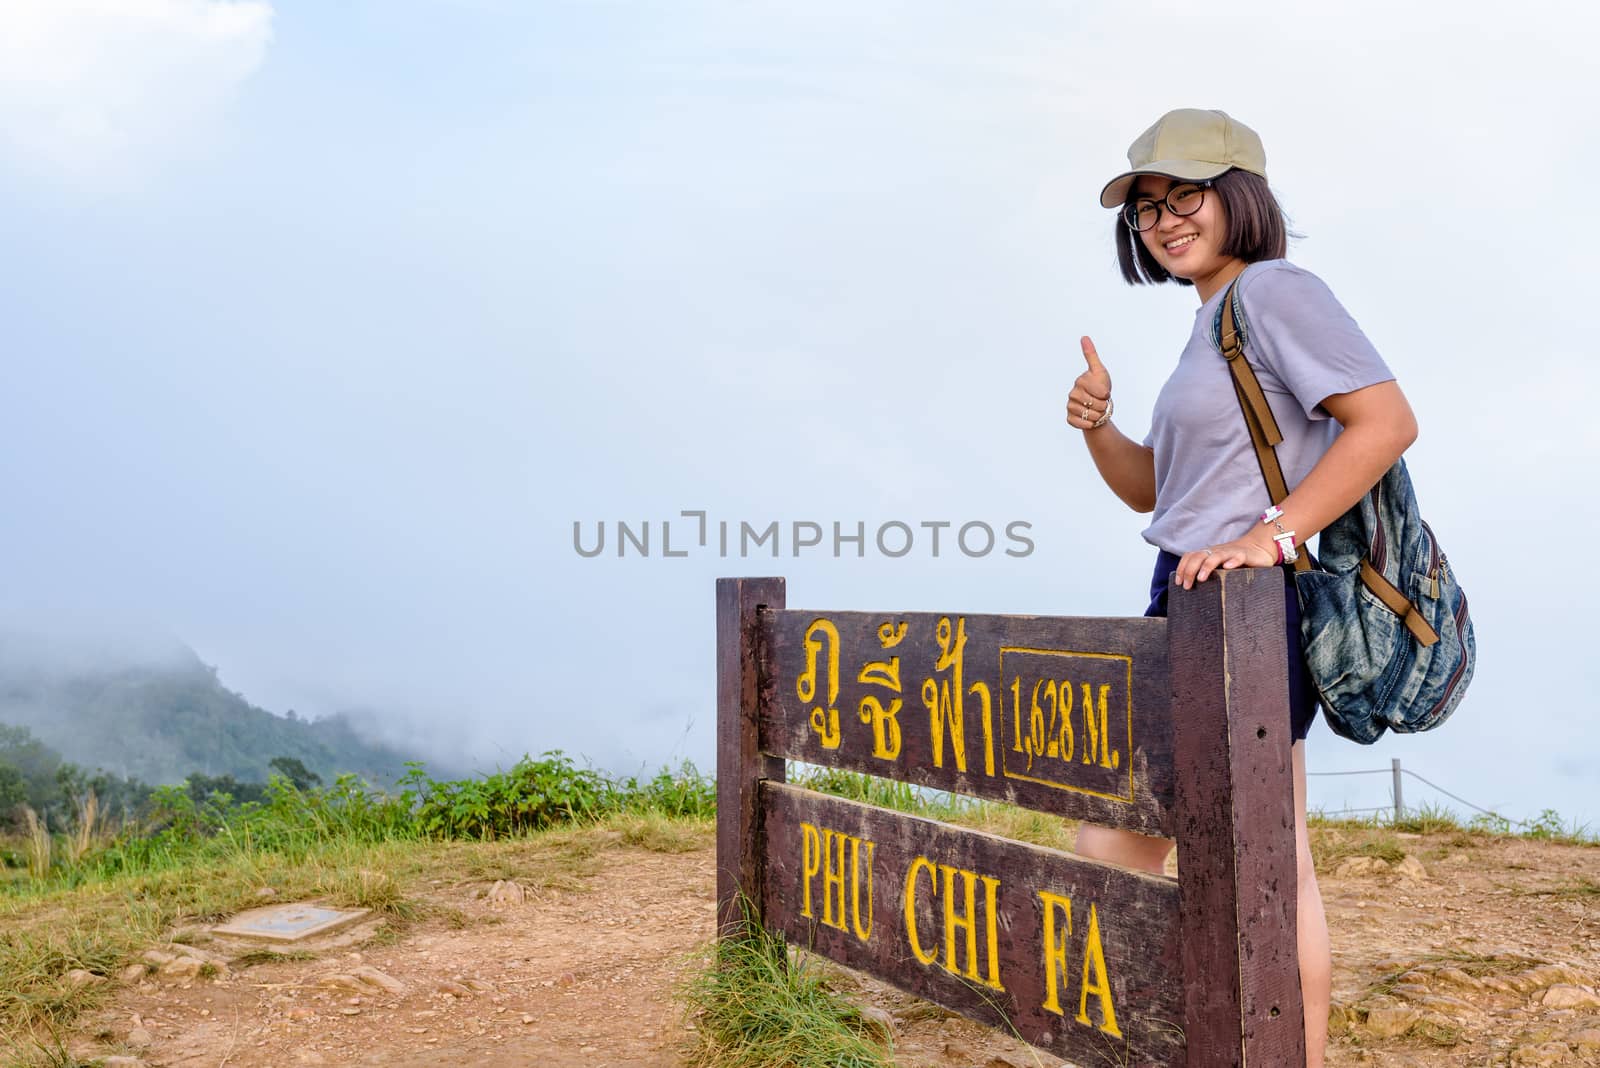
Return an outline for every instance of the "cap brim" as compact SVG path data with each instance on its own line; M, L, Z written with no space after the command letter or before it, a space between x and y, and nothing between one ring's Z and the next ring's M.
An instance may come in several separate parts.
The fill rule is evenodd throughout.
M1156 161L1117 176L1104 187L1100 196L1102 206L1108 208L1120 207L1126 200L1129 190L1140 175L1153 174L1185 181L1203 181L1217 177L1231 169L1233 165L1189 160L1173 160L1169 161Z

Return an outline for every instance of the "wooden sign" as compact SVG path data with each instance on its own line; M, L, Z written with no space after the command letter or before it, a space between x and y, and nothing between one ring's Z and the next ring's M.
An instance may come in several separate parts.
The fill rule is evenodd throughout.
M1292 1065L1305 1063L1294 921L1295 873L1281 574L1268 570L1228 572L1190 591L1173 590L1171 620L788 611L781 578L718 581L719 809L719 916L729 936L741 930L740 900L790 941L1009 1032L1080 1065ZM784 785L784 758L841 767L1178 840L1181 877L1174 881Z

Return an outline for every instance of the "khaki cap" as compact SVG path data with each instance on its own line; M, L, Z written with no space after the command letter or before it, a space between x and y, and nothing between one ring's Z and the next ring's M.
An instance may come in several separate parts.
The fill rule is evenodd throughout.
M1205 181L1236 167L1266 178L1265 153L1260 138L1253 130L1219 110L1179 109L1167 113L1134 141L1127 152L1131 170L1119 175L1105 186L1100 196L1102 206L1113 209L1123 204L1132 185L1140 174L1154 174L1187 181Z

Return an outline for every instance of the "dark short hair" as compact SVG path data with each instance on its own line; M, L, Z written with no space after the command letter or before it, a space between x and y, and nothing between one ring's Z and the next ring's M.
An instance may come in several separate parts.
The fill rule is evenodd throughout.
M1265 178L1243 170L1231 169L1212 181L1209 191L1219 197L1226 217L1226 233L1220 249L1221 254L1235 256L1248 263L1283 258L1286 254L1288 227L1283 211ZM1145 247L1141 237L1126 225L1120 210L1114 224L1119 265L1123 278L1130 284L1174 282L1181 285L1193 285L1189 280L1169 274ZM1135 197L1131 186L1125 205L1132 203Z

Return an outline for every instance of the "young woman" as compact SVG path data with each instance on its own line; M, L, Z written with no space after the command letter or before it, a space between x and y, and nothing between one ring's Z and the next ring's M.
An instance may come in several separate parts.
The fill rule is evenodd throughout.
M1115 494L1137 512L1154 512L1143 537L1158 549L1147 615L1165 615L1169 574L1187 590L1222 568L1282 566L1278 527L1261 521L1270 499L1225 362L1209 339L1213 318L1225 290L1237 279L1249 335L1246 351L1284 436L1276 450L1290 490L1277 521L1297 548L1353 505L1374 485L1417 436L1415 417L1387 366L1321 280L1285 260L1287 225L1266 179L1264 152L1257 134L1220 111L1178 110L1161 117L1129 150L1130 169L1109 182L1101 194L1102 206L1118 209L1115 232L1122 277L1130 284L1173 282L1195 288L1201 306L1176 366L1154 405L1151 430L1141 443L1124 435L1112 420L1112 378L1088 336L1080 340L1088 368L1074 383L1067 402L1067 422L1081 432L1100 475ZM1316 695L1304 668L1293 579L1286 575L1290 693L1298 872L1298 937L1309 1068L1324 1065L1331 974L1329 938L1306 830L1304 740L1317 713ZM1076 843L1081 854L1159 873L1173 842L1122 831L1084 825Z

